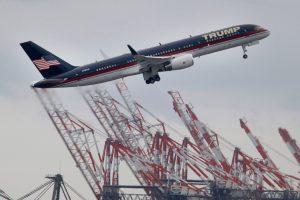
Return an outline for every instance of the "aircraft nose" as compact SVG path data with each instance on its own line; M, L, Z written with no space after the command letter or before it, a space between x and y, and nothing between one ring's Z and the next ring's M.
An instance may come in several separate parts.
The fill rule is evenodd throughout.
M270 31L266 29L266 37L267 37L272 33Z
M260 26L257 26L256 28L256 32L257 31L261 33L263 33L264 37L264 38L269 36L271 33L269 30Z
M271 33L268 29L262 28L261 27L262 32L264 32L266 37L268 37Z
M269 30L265 29L264 33L263 31L264 35L264 39L265 38L267 37L271 34Z

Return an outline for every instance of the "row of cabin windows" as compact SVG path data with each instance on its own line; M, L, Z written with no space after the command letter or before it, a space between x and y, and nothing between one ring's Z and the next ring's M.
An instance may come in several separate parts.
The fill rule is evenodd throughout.
M136 59L132 59L128 61L126 62L129 63L136 61Z
M171 49L160 52L149 55L151 56L156 56L169 53L176 51L176 49L174 48L172 49Z
M193 44L189 44L187 45L186 45L182 48L187 48L195 46Z
M174 52L177 50L174 48L172 49L171 49L157 53L151 54L148 56L158 56L163 54L172 53L170 52ZM116 67L118 65L114 64L112 65L110 65L102 67L96 69L96 71L100 71L100 70L112 68L112 67ZM183 46L183 48L188 48L194 46L194 44L190 44ZM132 59L128 61L126 62L128 63L135 62L136 60L137 59ZM180 50L181 48L179 47L176 49ZM200 42L197 43L200 44Z
M160 52L148 55L151 56L157 56L173 52L177 51L176 50L174 47L173 49L171 49ZM194 44L188 44L190 45L185 45L183 48L186 48L194 46ZM134 60L136 59L132 59L126 62L128 62L128 63L136 61ZM176 49L178 50L182 49L179 47Z
M118 66L115 64L111 65L110 65L102 67L97 68L96 71L100 71L100 70L112 68Z

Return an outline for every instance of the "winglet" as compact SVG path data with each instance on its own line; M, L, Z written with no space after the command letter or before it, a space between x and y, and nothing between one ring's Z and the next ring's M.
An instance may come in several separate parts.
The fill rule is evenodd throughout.
M132 55L135 56L139 54L129 45L127 45Z

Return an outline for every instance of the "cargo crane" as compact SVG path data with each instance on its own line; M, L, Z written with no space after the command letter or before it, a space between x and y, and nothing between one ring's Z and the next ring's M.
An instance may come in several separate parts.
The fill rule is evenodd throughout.
M278 168L273 161L266 150L265 150L263 146L260 142L258 138L251 132L250 128L246 125L246 121L242 119L240 119L240 124L241 128L243 128L245 132L253 144L256 148L258 152L266 163L269 166L273 168L278 169Z
M170 94L173 100L173 107L189 131L196 144L197 144L201 152L205 152L209 159L212 164L216 166L221 170L222 170L230 176L232 176L229 173L231 168L226 158L223 154L219 146L217 138L215 135L211 134L205 124L198 120L197 116L193 112L189 105L185 104L179 92L175 92L169 91L168 93ZM228 180L226 178L223 182L227 184L227 187L232 187L232 183ZM235 185L235 187L242 187L241 182L239 185Z
M126 85L125 86L125 82L122 82L121 85L126 89L122 89L125 90L128 95L129 91ZM132 99L131 98L132 103L131 101L132 106L133 104L137 107L140 107L144 109L142 106L135 102L134 103ZM142 118L145 119L141 116L141 112L139 110L138 114L142 117L139 118L142 119ZM183 174L186 174L186 172L185 172L182 174L183 176L181 177L186 178L186 176L183 175ZM120 90L120 88L118 87L119 92ZM154 117L157 119L155 116ZM157 120L160 121L162 120ZM125 99L124 97L123 99ZM144 121L146 120L142 120ZM230 180L229 178L228 180ZM207 157L206 158L207 160Z
M285 143L295 159L297 162L299 166L300 164L300 149L296 142L296 140L292 138L287 130L283 128L279 128L279 133L282 139Z
M107 92L107 91L103 92L105 93L107 97L105 103L101 97L102 96L103 96L99 90L98 91L94 90L96 91L94 95L95 96L91 96L91 92L83 93L85 99L89 105L95 115L98 119L100 122L104 119L108 119L108 117L102 116L105 112L101 111L100 113L99 111L102 106L105 105L107 111L112 119L115 118L120 119L119 115L124 117L125 115L120 113L116 107L115 105L111 106L115 102L113 102L111 97L108 97ZM165 161L167 162L165 151L159 151L163 154L161 155L156 154L158 151L157 148L155 152L154 150L152 155L145 156L150 160L155 160L153 161L161 160L162 162L161 164L164 168L166 170L169 168L167 163L163 162ZM211 168L210 173L211 173L218 176L219 177L226 178L226 180L231 180L227 177L228 176L223 174L223 172L218 171L215 166L209 164L209 166L204 166L207 168ZM117 126L118 126L117 123L119 123L123 121L132 122L133 122L133 126L123 126L121 127L126 127L128 129L128 127L134 127L136 120L131 120L129 119L127 120L123 118L122 120L115 120L111 122L106 123L102 122L100 123L101 125L108 124L113 124ZM122 138L122 141L125 142L129 140L123 135L125 134L121 134L118 138ZM138 135L134 134L131 131L131 137L135 137L139 136L139 138L143 138L142 134ZM136 149L136 144L135 146L131 146L128 143L124 145L126 145L132 149ZM204 156L202 159L205 160L205 164L207 164L207 157ZM162 179L166 179L167 178L164 173L161 177ZM172 169L171 171L171 175L175 177L174 175L174 171ZM187 155L184 155L180 158L185 159L186 159ZM196 162L190 159L189 162L193 162L196 163ZM155 162L156 166L157 165L161 163ZM113 116L112 113L118 116L116 117ZM127 129L126 133L130 133ZM142 154L146 154L145 150ZM151 157L151 156L155 155L155 158ZM141 181L145 179L141 177ZM109 130L109 127L104 128ZM191 164L191 166L194 165L198 165L196 164ZM146 183L145 185L148 184L152 184L150 183ZM168 173L170 177L170 172L168 172ZM171 165L173 165L172 162L171 160ZM110 102L107 101L110 99ZM119 132L123 132L121 131L116 131ZM129 166L133 166L131 165L129 164ZM200 153L201 151L197 152ZM200 167L197 168L200 169ZM157 174L157 172L154 173ZM99 106L94 106L97 105ZM137 143L140 144L142 143ZM178 180L178 175L177 178Z
M94 194L98 200L103 190L102 186L111 181L109 181L104 179L104 175L106 170L104 166L105 166L101 157L100 150L97 144L96 139L96 134L94 130L86 124L66 110L63 105L53 91L33 88L43 106L63 141L71 155L77 166L83 175Z
M105 126L103 130L108 130L115 134L115 138L132 151L133 151L137 154L134 156L127 157L127 165L131 168L133 173L142 186L150 186L152 185L163 186L162 181L158 179L157 173L156 169L160 169L160 163L154 161L160 160L164 160L165 155L155 159L153 156L156 153L146 148L145 149L143 133L146 131L140 129L139 125L137 126L136 120L132 120L127 116L123 113L121 113L117 107L116 103L107 91L93 90L94 91L83 91L82 94L84 98L102 126ZM171 172L168 169L167 164L163 162L162 167L163 165L164 170L160 170L163 180L170 176L174 179L181 183L181 180ZM141 168L139 163L138 165L136 158L140 156L143 156L143 160L147 160L147 163L152 163L152 166L156 166L155 169L145 165ZM114 126L116 127L114 131L112 130ZM147 122L143 122L144 124L148 124ZM127 124L121 124L125 122ZM139 170L133 170L134 168ZM161 188L163 192L164 189ZM151 178L148 176L151 175Z
M240 120L240 124L241 128L243 128L245 132L250 139L253 144L254 145L261 156L263 160L268 166L277 170L278 170L278 168L273 161L257 137L255 136L247 125L245 120L241 119ZM286 181L287 177L285 177L282 173L278 171L278 173L273 174L276 176L272 179L277 179L276 182L279 186L280 188L290 190L294 188Z
M205 126L205 124L199 121L195 113L194 113L189 105L185 104L179 93L180 92L169 92L173 99L173 103L174 109L178 114L184 123L190 131L192 136L198 145L197 141L201 141L205 140L212 151L215 155L216 160L220 162L226 171L230 171L231 174L240 180L244 184L248 186L243 189L267 189L263 184L263 183L267 184L270 188L275 189L293 189L292 185L289 185L285 179L289 178L294 181L298 182L298 178L292 176L284 175L277 169L269 166L265 163L256 160L251 157L243 152L239 148L235 148L231 165L229 165L221 151L218 145L217 139L216 139L214 144L213 140L209 140L213 135L217 138L217 134ZM194 126L195 128L190 128ZM297 186L293 187L297 188Z
M41 89L34 89L38 97L53 123L68 149L76 164L76 165L80 170L83 175L96 198L97 199L102 199L103 195L108 192L103 190L106 186L111 186L118 185L118 177L119 155L117 150L112 148L112 143L109 138L105 143L102 155L98 142L101 139L108 137L96 131L87 124L74 115L69 112L65 109L55 93L52 91ZM123 157L128 163L129 166L138 168L133 173L134 175L141 174L141 169L142 165L138 166L137 162L133 161L129 155ZM118 190L113 189L110 193L119 194Z
M94 95L95 96L91 96L91 92L90 91L86 93L83 93L86 100L93 112L98 119L101 123L101 125L108 124L112 124L117 125L115 124L122 122L120 121L122 120L116 120L108 123L102 122L104 118L107 120L109 118L102 115L106 112L102 111L100 112L101 109L98 108L100 108L104 105L112 105L114 103L108 103L107 100L110 99L112 102L112 98L108 98L107 93L108 92L105 92L107 97L106 99L106 103L100 103L104 101L101 98L101 91L96 91ZM118 116L126 116L122 113L120 113L114 105L113 109L112 106L109 106L109 110L105 106L104 109L106 108L107 112L113 113L115 114L119 112ZM150 161L165 160L165 155L159 156L161 155L157 155L157 152L153 152L154 155L155 153L157 157L158 158L154 159L149 154L148 157ZM177 177L168 171L168 173L163 172L161 178L167 179L166 174L170 176L175 176L172 178L178 179L178 175ZM127 120L123 119L122 121L125 121L129 122L133 125L129 125L125 128L132 127L134 128L135 124L136 126L135 120L131 120L129 119ZM162 164L166 172L168 168L167 165L164 161L160 164ZM124 134L120 136L117 137L123 139L120 141L126 141L126 136L124 139ZM131 146L131 149L136 149L136 145L132 148ZM159 165L160 163L157 162L153 164ZM106 130L112 127L105 127ZM115 118L110 114L109 114L111 118ZM142 180L146 179L141 177L141 181ZM124 144L128 146L128 142ZM140 139L141 138L143 136L139 135ZM148 171L148 173L152 173L149 170ZM163 155L165 153L161 151ZM129 164L130 167L133 164ZM150 183L152 182L144 184L152 184ZM134 135L135 137L135 134L131 134ZM146 154L146 152L143 153ZM118 132L120 131L115 131ZM145 156L144 159L146 158ZM148 168L143 168L146 169Z
M144 140L144 144L145 144L147 149L149 150L150 149L150 145L152 141L153 136L150 132L150 130L146 125L145 120L139 108L133 98L126 84L123 79L119 79L114 82L122 98L132 117L132 118L137 125L139 129L139 131Z
M187 180L187 164L186 160L183 155L183 157L181 157L185 160L181 161L179 157L178 159L173 158L173 153L170 153L170 160L166 159L165 153L166 149L162 150L158 148L159 144L157 137L159 130L150 130L149 125L142 114L141 109L145 111L153 117L157 121L162 125L163 129L162 129L165 134L164 123L163 122L139 104L133 99L127 86L123 79L120 79L114 82L122 98L134 121L138 126L143 137L147 136L147 141L151 142L154 134L155 136L155 141L153 141L153 147L152 152L153 151L152 155L156 164L159 164L159 161L162 160L162 163L166 169L167 165L170 170L171 168L172 173L175 173L176 177L180 177L180 168L182 168L181 176L183 180ZM187 143L187 137L183 141L182 148L187 148L183 145ZM166 179L162 173L161 179ZM159 152L164 152L163 155L159 155ZM177 169L174 171L174 167Z
M35 89L35 91L62 138L69 150L77 165L80 169L97 199L100 199L106 191L103 191L103 188L111 183L111 185L116 185L119 183L114 179L118 179L117 168L114 170L112 181L108 180L111 168L112 160L119 155L116 151L116 149L123 149L122 156L127 162L129 166L133 166L137 168L133 173L143 174L143 179L156 186L162 186L159 181L156 180L154 175L151 172L155 170L148 170L155 165L154 163L146 159L143 155L137 154L136 151L118 143L118 148L110 149L114 143L106 141L104 152L101 157L95 136L96 132L91 127L64 109L62 103L58 102L58 98L53 94L49 94L49 91ZM162 169L162 167L158 167L163 174L171 174L167 171ZM98 156L100 164L97 165L96 160ZM94 151L90 151L93 146ZM189 187L194 187L191 183ZM105 163L105 161L110 161L109 163Z
M146 157L146 153L142 150L145 147L139 146L138 140L142 138L134 134L132 130L128 123L129 121L120 113L115 104L112 98L106 90L101 91L96 89L93 90L89 90L81 91L81 93L86 102L89 106L91 110L94 114L98 121L109 136L116 140L120 141L122 144L139 153L141 153ZM147 181L147 178L143 177L143 173L139 172L139 167L135 165L134 161L130 157L126 157L127 159L126 161L128 166L131 170L139 183L143 186L151 185L151 183Z
M125 79L119 79L115 81L114 82L116 87L126 105L127 109L130 113L134 123L136 124L138 128L138 132L141 133L141 137L143 138L147 153L155 163L158 167L160 158L159 157L158 150L152 151L150 146L153 141L153 137L156 133L158 131L159 133L159 129L153 130L149 127L153 127L154 126L148 124L144 118L140 109L141 105L140 107L138 104L133 98L124 80ZM157 167L156 166L154 173L157 178L163 178L164 174L162 172L162 177L159 176L159 171ZM165 129L163 127L163 133L165 133ZM162 124L160 120L158 120L158 121ZM179 174L175 174L178 176L179 178Z
M191 106L185 104L180 96L176 99L180 104L177 108L178 112L191 134L197 137L198 143L193 143L186 137L180 142L173 140L165 130L165 123L156 117L132 98L126 85L122 81L120 94L125 93L126 98L122 97L126 106L116 100L105 90L88 90L83 92L84 97L106 133L97 131L89 125L72 114L64 108L58 98L48 90L35 90L43 105L67 147L73 158L95 195L96 199L102 199L106 200L128 198L175 199L185 199L189 198L202 199L213 199L256 198L299 199L300 194L289 190L277 191L277 189L284 189L278 177L281 172L277 169L270 167L265 161L257 160L242 152L239 148L235 148L232 161L230 165L219 147L219 138L224 142L222 137L210 129L198 119ZM119 185L119 163L125 162L139 182L141 186ZM144 189L147 196L125 194L120 190L123 188L137 188ZM140 111L145 111L162 125L163 131L156 129ZM300 180L295 177L283 174L291 180ZM104 146L100 145L99 140L105 140ZM231 187L221 185L229 182ZM128 113L120 112L123 107ZM195 179L190 179L190 175L194 175ZM226 169L226 164L231 167Z

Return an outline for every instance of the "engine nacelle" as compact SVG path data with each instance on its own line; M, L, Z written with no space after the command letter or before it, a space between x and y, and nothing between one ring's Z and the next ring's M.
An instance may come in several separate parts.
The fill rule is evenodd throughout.
M164 67L165 71L178 70L190 67L194 64L193 56L190 54L186 54L176 57L170 61L170 65L169 63L168 65Z

